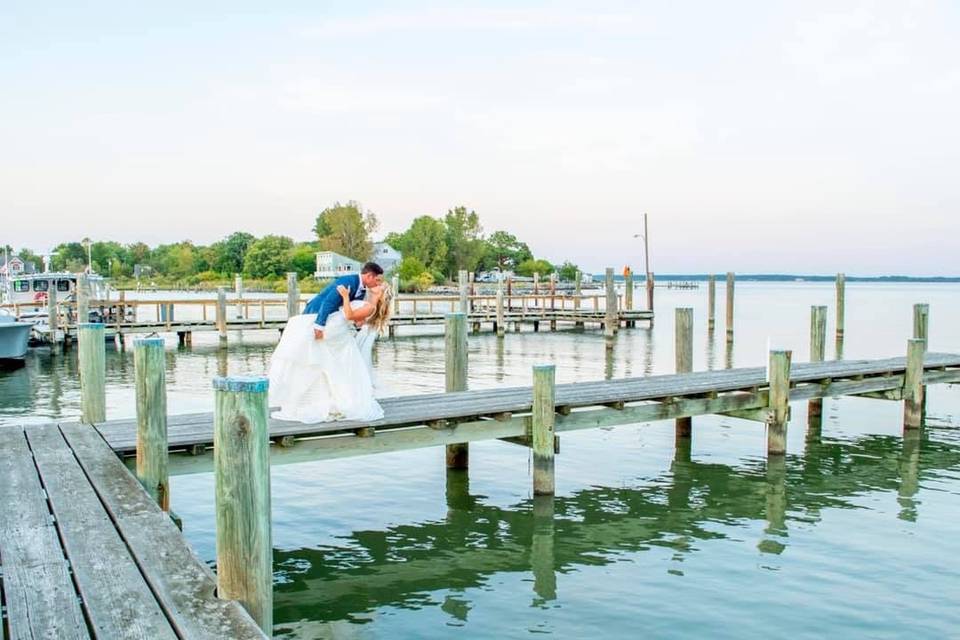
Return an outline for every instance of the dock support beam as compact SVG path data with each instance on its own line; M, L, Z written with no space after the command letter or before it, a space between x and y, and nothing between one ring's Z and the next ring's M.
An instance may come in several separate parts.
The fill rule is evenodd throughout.
M675 365L677 374L693 372L693 308L676 308L675 313ZM675 437L677 441L690 438L692 430L692 417L682 417L675 420Z
M500 282L496 294L496 330L498 338L504 338L506 327L504 303L504 294L502 286L502 282Z
M59 328L59 324L56 283L51 283L47 295L47 308L50 348L51 354L56 354L60 353L60 343L58 338Z
M147 492L164 511L169 511L168 447L165 374L165 351L163 338L155 337L134 339L135 392L136 398L137 430L136 476Z
M726 277L726 336L727 342L733 342L734 334L734 310L735 276L733 272L727 272Z
M298 275L296 272L287 272L287 318L300 314L300 309Z
M89 322L89 307L90 293L89 280L86 273L82 273L78 276L76 293L77 305L77 312L75 322L77 324Z
M467 391L468 387L467 377L468 367L468 345L465 313L451 313L446 315L445 338L445 392ZM446 446L446 464L448 469L466 469L469 465L469 443L458 443ZM462 277L461 284L465 281ZM460 273L465 274L465 270Z
M929 313L929 304L914 304L914 338L924 341L924 352L929 351L928 335ZM922 420L925 421L926 415L926 394L924 390L921 406Z
M712 333L715 329L716 297L716 279L715 275L711 274L708 277L708 332Z
M822 362L825 358L826 322L827 306L812 306L810 322L810 362ZM822 423L822 399L815 399L808 402L808 426L807 439L814 441L819 440Z
M770 412L767 422L767 449L768 455L784 455L786 451L786 432L790 414L789 402L790 372L792 351L787 350L770 351L769 358L769 406Z
M835 359L842 359L843 353L845 313L845 274L839 272L836 277L836 325L835 348Z
M464 314L468 314L470 310L469 297L469 289L468 272L465 270L459 270L459 311Z
M634 285L632 269L627 268L625 275L625 282L624 303L626 311L633 310Z
M393 298L393 314L398 315L400 311L400 301L399 297L400 283L399 275L394 275L391 279L391 286Z
M604 330L605 340L607 349L613 349L613 339L617 329L618 320L617 299L614 283L613 268L607 267L605 274L605 286L606 290Z
M925 389L922 383L923 373L923 363L926 344L924 340L915 338L908 341L907 358L907 364L904 381L903 395L904 401L904 429L911 429L920 428L923 424L923 417L922 412Z
M553 495L555 491L554 456L555 446L554 434L555 430L555 365L538 365L533 368L533 394L531 424L531 437L533 452L533 490L535 495Z
M86 322L77 324L80 383L81 395L81 421L87 424L100 423L106 421L105 374L105 331L103 323L92 323Z
M217 292L216 323L221 346L227 342L226 293L224 287L218 287Z
M215 400L214 427L214 462L216 505L216 535L218 596L223 599L238 600L265 633L272 634L273 618L271 512L268 418L267 379L252 377L214 378Z

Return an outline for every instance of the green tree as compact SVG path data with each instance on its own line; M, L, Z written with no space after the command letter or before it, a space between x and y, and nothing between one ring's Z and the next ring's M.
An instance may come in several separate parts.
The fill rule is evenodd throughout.
M62 243L53 248L51 260L51 269L58 271L64 270L77 272L83 270L87 263L87 252L83 245L79 242L70 242L68 243ZM38 262L37 269L42 268L42 264Z
M504 231L496 231L485 240L484 254L481 263L481 270L496 270L500 271L515 270L517 265L526 260L533 259L532 254L527 244L519 241L514 235Z
M406 281L411 281L420 276L422 273L427 272L427 268L420 259L415 256L405 256L400 263L398 269L398 275L401 280Z
M321 212L317 217L314 229L322 248L363 262L369 260L373 252L373 244L371 235L379 225L376 215L372 212L363 212L360 204L354 201L350 201L343 205L337 203Z
M256 239L252 234L238 231L233 233L224 239L211 246L213 256L210 267L214 270L224 274L242 273L244 266L244 258L250 246Z
M577 279L577 275L579 271L579 267L570 261L566 261L557 268L558 277L562 280L569 281L574 281Z
M535 272L541 275L541 276L551 274L554 270L554 266L546 260L540 259L530 259L519 264L516 271L518 275L529 277L533 276Z
M474 211L468 211L463 205L448 211L444 219L447 231L447 274L452 280L459 270L474 271L478 265L485 249L479 217Z
M424 215L415 219L408 230L402 234L389 234L385 241L403 254L404 258L409 257L417 258L424 266L424 270L441 274L446 270L447 245L446 228L445 223L439 219Z
M290 251L288 259L291 271L296 271L301 278L307 278L312 276L316 270L316 259L317 247L315 243L309 242L296 244Z
M257 240L249 246L245 256L243 273L248 276L261 278L282 275L290 269L289 254L294 245L293 241L289 237L273 235L267 235Z

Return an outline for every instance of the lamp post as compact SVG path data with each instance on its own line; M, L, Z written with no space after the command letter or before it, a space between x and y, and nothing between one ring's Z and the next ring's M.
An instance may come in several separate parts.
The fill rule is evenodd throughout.
M83 246L87 249L88 263L87 268L87 272L90 273L92 272L92 241L88 238L84 238L82 241Z
M653 311L654 306L653 301L653 279L649 264L648 219L647 213L643 213L644 225L644 232L640 233L634 234L633 238L642 238L644 242L645 281L647 294L647 306L649 311Z

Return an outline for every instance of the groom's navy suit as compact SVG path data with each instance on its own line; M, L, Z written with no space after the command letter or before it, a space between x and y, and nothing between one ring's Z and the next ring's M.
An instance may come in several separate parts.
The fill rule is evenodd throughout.
M362 284L359 273L338 278L324 289L308 302L304 309L303 314L317 313L314 325L320 329L324 328L329 315L339 310L343 305L343 300L336 288L341 285L346 286L349 290L349 297L351 301L362 299L366 291Z

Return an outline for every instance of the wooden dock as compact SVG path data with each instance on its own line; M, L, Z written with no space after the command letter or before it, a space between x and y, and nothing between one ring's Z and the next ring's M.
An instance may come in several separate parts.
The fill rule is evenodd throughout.
M84 425L47 425L27 428L0 426L0 559L6 626L10 638L137 638L148 640L187 638L266 638L240 604L215 597L215 577L195 555L170 517L156 505L97 432Z
M277 446L271 450L272 464L344 457L500 438L524 443L531 435L532 387L506 388L396 397L380 400L386 416L374 422L344 421L310 424L271 420L268 435ZM711 414L723 414L765 422L771 418L770 387L764 367L758 367L556 385L555 395L555 430L559 432ZM793 363L789 376L789 401L842 396L861 396L890 400L902 400L907 368L906 357L884 359ZM170 416L168 426L168 450L192 454L170 458L173 472L209 471L213 438L213 414L207 413ZM136 455L136 420L118 420L93 425L113 450L124 456ZM960 381L960 354L927 353L924 358L923 385Z

